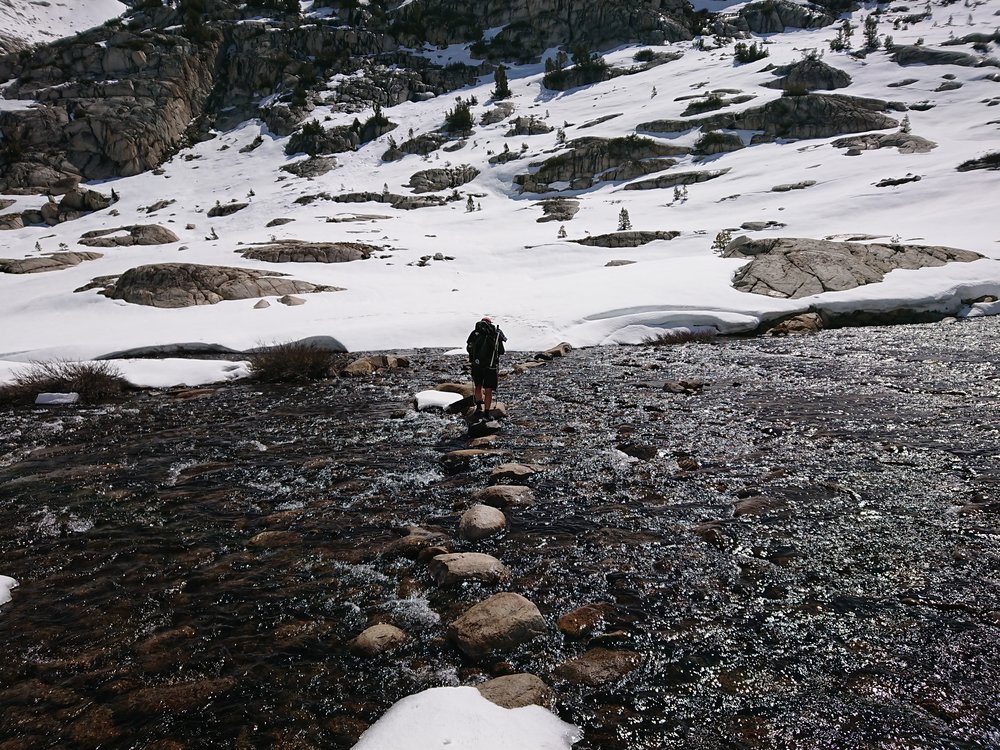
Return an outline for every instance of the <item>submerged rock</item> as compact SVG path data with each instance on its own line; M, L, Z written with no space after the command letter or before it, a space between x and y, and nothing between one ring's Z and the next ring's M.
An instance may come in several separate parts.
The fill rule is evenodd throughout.
M625 650L612 650L600 647L589 650L582 655L563 662L555 668L555 674L569 682L591 686L597 686L616 681L642 665L642 656L636 652Z

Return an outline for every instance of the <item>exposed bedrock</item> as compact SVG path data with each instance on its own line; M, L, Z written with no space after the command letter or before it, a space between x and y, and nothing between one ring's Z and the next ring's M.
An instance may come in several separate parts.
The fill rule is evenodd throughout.
M928 267L939 267L951 262L969 262L983 258L978 253L946 247L892 244L870 244L828 241L802 238L780 238L752 239L742 236L731 241L722 255L727 258L751 259L734 275L733 286L740 291L782 298L799 298L830 291L842 291L881 281L891 271L898 269L918 269Z
M374 253L378 252L382 249L371 244L352 242L311 242L300 240L279 240L275 242L248 246L237 250L244 258L266 262L285 263L303 263L307 262L322 263L337 263L368 259Z

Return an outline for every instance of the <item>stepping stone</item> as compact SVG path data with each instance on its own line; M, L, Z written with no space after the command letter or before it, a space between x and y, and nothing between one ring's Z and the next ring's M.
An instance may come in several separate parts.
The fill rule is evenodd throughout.
M509 577L510 573L507 567L496 558L488 554L476 553L452 553L437 555L431 560L428 566L430 574L439 586L448 586L471 580L489 584L494 584Z
M535 501L534 491L529 487L518 485L497 484L480 490L473 494L471 499L476 502L498 508L519 507L527 507L533 505Z
M481 659L495 652L507 652L547 632L546 624L537 607L525 597L512 592L503 592L495 595L473 606L451 624L448 629L448 638L466 655L475 659Z
M408 638L407 634L397 627L389 624L381 623L369 627L348 643L348 648L353 654L370 657L393 651L400 647Z
M508 463L495 467L491 473L490 478L491 483L504 483L521 480L522 481L527 479L541 471L541 467L532 464L514 463Z
M499 510L486 504L476 504L462 515L459 524L459 536L466 540L475 541L487 538L503 531L506 527L506 516Z

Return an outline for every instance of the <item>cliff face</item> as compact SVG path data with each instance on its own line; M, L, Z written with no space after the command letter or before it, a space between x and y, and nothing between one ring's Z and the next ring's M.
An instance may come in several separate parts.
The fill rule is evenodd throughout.
M435 66L400 49L408 45L443 44L481 40L484 29L506 27L482 52L489 56L530 56L550 46L583 44L595 48L629 40L653 42L691 37L683 21L682 0L653 0L637 4L614 0L519 0L511 4L485 0L417 0L390 14L377 2L307 22L293 15L241 8L224 0L211 0L203 13L193 15L167 7L133 11L130 15L57 43L0 57L0 81L11 81L4 97L25 101L25 108L0 112L0 190L7 192L60 192L83 180L133 175L156 167L207 124L230 126L252 117L262 117L278 135L293 132L320 96L350 112L444 93L464 85L486 69ZM354 74L331 94L321 83L336 73Z

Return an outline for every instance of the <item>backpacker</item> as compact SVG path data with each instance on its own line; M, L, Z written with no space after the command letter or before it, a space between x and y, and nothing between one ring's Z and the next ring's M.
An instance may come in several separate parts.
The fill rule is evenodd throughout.
M478 321L467 343L467 350L470 359L470 363L476 366L491 368L495 366L494 362L498 348L502 346L499 342L500 336L499 329L492 324L485 321Z

